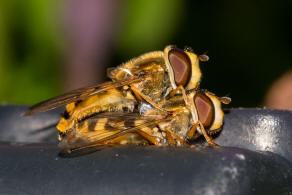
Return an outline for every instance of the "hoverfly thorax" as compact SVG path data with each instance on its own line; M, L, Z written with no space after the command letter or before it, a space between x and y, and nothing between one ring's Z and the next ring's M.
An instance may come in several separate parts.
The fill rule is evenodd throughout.
M164 53L165 64L169 75L171 84L173 89L177 88L178 86L182 86L186 89L194 89L198 87L202 74L199 65L199 61L205 61L208 59L206 55L199 56L192 52L191 51L179 49L173 46L169 46L165 48Z
M161 51L154 51L156 52L152 52L144 54L136 58L132 59L125 63L124 63L117 67L109 68L107 70L107 76L113 80L120 80L128 78L134 75L139 75L142 71L145 72L157 72L162 71L161 68L161 64L164 64L163 60L163 52Z

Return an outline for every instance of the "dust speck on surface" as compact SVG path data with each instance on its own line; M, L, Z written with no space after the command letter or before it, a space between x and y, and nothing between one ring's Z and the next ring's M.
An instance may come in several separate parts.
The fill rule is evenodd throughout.
M235 154L235 156L241 160L245 160L245 156L242 154Z

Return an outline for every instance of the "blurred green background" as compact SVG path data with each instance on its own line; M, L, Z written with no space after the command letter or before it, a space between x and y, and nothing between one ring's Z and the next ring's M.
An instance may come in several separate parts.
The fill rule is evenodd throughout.
M207 52L210 58L208 62L200 64L203 72L202 88L206 88L220 96L229 95L232 99L231 107L247 107L262 106L265 94L273 82L285 72L291 68L292 60L291 56L292 48L291 27L292 1L258 1L246 0L234 1L230 0L220 1L141 0L125 0L118 3L112 2L104 10L112 10L107 18L98 17L100 13L96 12L97 20L104 21L96 28L102 28L109 25L111 33L106 33L107 39L101 45L96 44L98 48L107 48L102 54L107 59L103 61L105 67L115 66L133 57L146 52L163 49L166 45L174 44L180 47L191 46L197 54ZM66 83L66 67L64 63L70 62L70 52L76 47L71 47L70 40L66 35L74 33L74 28L68 30L65 24L69 14L63 12L71 1L45 0L41 1L29 0L23 1L12 0L8 1L0 1L0 102L32 104L59 94L67 90ZM105 70L101 64L96 63L96 67L101 66L100 71L105 77ZM96 6L102 5L104 1L97 2ZM78 17L78 5L74 12ZM103 39L103 33L97 35Z

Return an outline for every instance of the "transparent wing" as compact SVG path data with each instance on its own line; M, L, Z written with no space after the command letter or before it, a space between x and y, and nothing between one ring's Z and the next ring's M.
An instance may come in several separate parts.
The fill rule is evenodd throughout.
M147 128L154 128L158 123L169 120L169 117L165 115L160 115L143 116L138 113L131 113L109 112L105 112L97 115L84 121L80 122L80 126L84 126L84 130L82 127L78 130L74 129L69 130L65 136L62 139L59 145L63 150L71 152L88 148L95 147L100 147L106 145L112 145L111 141L129 133L136 133L141 130Z
M68 104L76 101L85 99L86 98L111 89L123 86L142 81L145 77L144 76L140 76L138 77L132 77L134 78L124 80L107 82L102 84L92 86L78 89L71 91L59 96L50 99L39 103L30 107L28 111L23 116L27 116L54 109Z

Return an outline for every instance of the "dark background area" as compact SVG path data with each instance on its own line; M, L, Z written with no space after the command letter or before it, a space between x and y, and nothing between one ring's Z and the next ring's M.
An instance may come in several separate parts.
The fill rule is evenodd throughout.
M87 0L82 3L82 9L75 0L74 17L70 23L70 6L70 1L64 1L48 0L40 2L29 0L25 2L13 0L8 2L0 2L0 102L32 104L77 87L78 85L70 85L71 64L78 60L82 71L76 71L74 78L81 83L80 86L94 82L102 82L105 78L105 67L115 66L143 53L156 50L162 50L166 45L174 44L179 47L190 46L199 54L206 52L210 58L208 62L200 64L203 74L201 87L206 88L220 96L229 95L232 99L231 107L247 107L264 106L265 95L273 82L286 72L290 70L292 62L291 56L292 48L291 28L292 2L287 0L275 1L230 1L181 1L177 0L139 1L130 0L124 1L95 1ZM97 78L89 80L85 72L93 72ZM95 67L92 71L81 67ZM82 18L76 26L73 21L79 21L78 17ZM79 55L83 50L86 56ZM95 33L98 41L94 40ZM103 15L101 10L108 14ZM87 40L81 39L87 36ZM88 7L92 10L87 12ZM99 7L106 5L103 9Z

